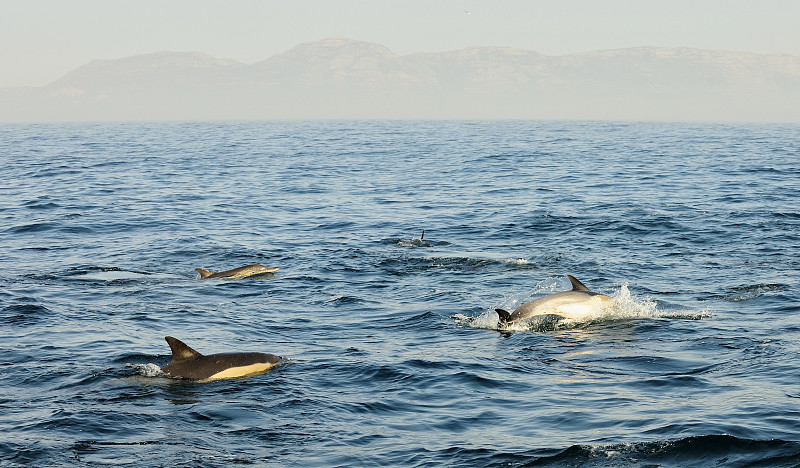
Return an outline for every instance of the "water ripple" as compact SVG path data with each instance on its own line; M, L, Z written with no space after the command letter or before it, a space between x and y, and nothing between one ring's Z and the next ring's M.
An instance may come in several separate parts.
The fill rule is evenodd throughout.
M615 122L192 122L0 125L0 154L6 185L0 184L0 326L3 354L0 371L0 462L4 466L160 465L169 466L796 466L799 457L798 270L800 170L797 126ZM165 378L160 369L171 360L166 335L179 337L204 354L244 351L268 352L288 358L287 364L260 376L203 383ZM511 308L537 297L570 288L567 273L615 299L616 306L580 322L544 315L512 329L499 329L495 307ZM194 268L222 270L253 263L281 268L273 277L251 280L200 281Z

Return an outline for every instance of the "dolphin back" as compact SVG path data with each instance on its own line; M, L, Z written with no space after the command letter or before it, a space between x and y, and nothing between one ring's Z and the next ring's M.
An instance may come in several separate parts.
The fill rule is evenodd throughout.
M243 377L265 372L281 362L281 358L272 354L252 352L240 352L203 355L176 338L165 336L173 354L172 361L161 370L172 377L194 379L203 381L214 380L222 378Z
M537 315L550 314L560 315L567 317L575 316L575 312L570 310L576 307L583 307L592 298L596 298L602 301L611 301L610 297L590 291L589 288L572 275L567 275L573 288L569 291L564 291L537 298L518 307L512 312L501 309L495 309L498 314L498 327L504 327L511 323Z
M280 269L276 267L269 268L260 264L251 264L225 271L219 272L213 272L200 268L195 269L200 275L201 279L213 279L220 278L239 279L253 276L271 274Z

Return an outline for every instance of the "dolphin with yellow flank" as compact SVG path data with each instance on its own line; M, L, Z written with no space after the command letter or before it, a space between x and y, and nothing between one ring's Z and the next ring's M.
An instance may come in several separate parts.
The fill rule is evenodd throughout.
M272 354L253 352L222 353L218 354L204 355L196 351L181 341L171 336L164 337L172 350L172 361L162 369L162 372L170 377L209 381L227 378L246 377L264 373L281 362L281 358Z
M600 311L604 305L610 305L614 300L610 297L591 291L575 277L567 275L572 285L572 290L552 294L535 299L520 306L511 312L501 309L495 309L499 317L499 324L501 328L513 323L535 316L553 314L569 319L579 319Z
M241 279L261 275L272 274L280 269L276 267L269 268L259 264L252 264L221 272L213 272L200 268L195 269L200 275L200 279Z

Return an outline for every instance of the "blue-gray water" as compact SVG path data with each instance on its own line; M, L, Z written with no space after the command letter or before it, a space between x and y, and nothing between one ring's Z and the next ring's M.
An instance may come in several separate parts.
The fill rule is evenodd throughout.
M569 122L256 122L252 123L151 123L0 126L0 463L4 466L678 466L800 466L800 126ZM260 376L203 383L166 379L157 371L171 360L164 335L174 335L201 352L258 351L284 355L290 362ZM495 310L569 287L566 273L618 301L612 310L581 323L535 321L525 330L497 331ZM281 267L273 278L200 282L193 268L223 270L251 263Z

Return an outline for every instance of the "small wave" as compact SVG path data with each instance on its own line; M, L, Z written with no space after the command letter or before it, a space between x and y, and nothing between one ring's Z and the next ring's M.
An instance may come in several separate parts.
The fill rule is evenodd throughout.
M155 440L149 441L118 442L111 441L86 440L76 442L73 447L73 450L88 450L90 446L94 445L103 446L130 446L153 445L180 445L180 442L160 441Z
M23 303L21 304L14 304L4 307L0 312L0 321L12 325L27 325L36 323L49 315L50 311L47 307L38 304L30 303Z
M338 296L329 300L328 303L334 305L358 304L366 302L360 298L352 296Z
M82 266L80 267L73 267L61 272L58 271L42 275L30 275L29 277L35 280L44 281L66 281L71 283L84 284L94 284L113 285L147 283L155 283L177 279L183 279L183 276L165 273L131 270L118 267L90 266Z
M2 309L4 313L15 314L27 316L31 315L42 314L50 312L50 311L47 307L36 304L27 303L25 304L15 304L7 306Z
M486 269L502 271L532 269L537 267L535 263L523 258L513 258L505 257L493 258L489 256L482 256L478 253L444 253L440 255L435 255L416 258L395 258L382 260L379 265L395 274L401 274L432 269L443 269L449 271L469 271Z
M117 268L102 268L89 271L84 273L71 276L71 278L85 280L92 280L108 282L113 282L146 278L151 275L149 273L128 271Z
M711 297L730 302L737 302L746 301L758 298L769 293L776 291L782 291L787 288L781 284L768 284L760 283L758 284L747 285L730 288L723 294L717 295L712 295Z
M675 440L590 446L586 445L574 445L555 455L537 458L537 466L661 466L665 463L669 466L719 466L720 464L742 466L797 466L797 461L800 456L800 443L778 440L759 440L743 439L729 435L702 435Z
M6 232L13 234L17 234L38 233L47 231L55 229L58 227L58 224L53 222L37 222L15 226L7 229Z
M730 435L701 435L672 440L602 444L576 444L563 449L539 448L516 452L503 451L484 447L465 447L455 446L440 450L417 455L415 465L482 466L601 467L652 467L717 466L747 466L798 467L797 461L800 456L800 442L775 439L765 440L744 439ZM398 457L395 464L405 464L408 459Z
M37 200L23 203L22 205L30 209L41 210L47 210L59 208L62 206L58 204L53 202L47 202Z

